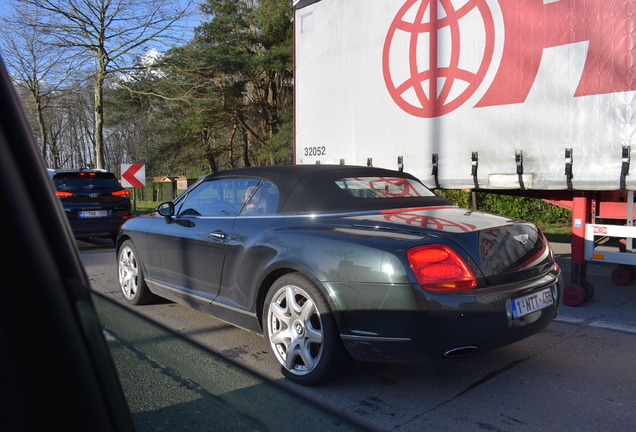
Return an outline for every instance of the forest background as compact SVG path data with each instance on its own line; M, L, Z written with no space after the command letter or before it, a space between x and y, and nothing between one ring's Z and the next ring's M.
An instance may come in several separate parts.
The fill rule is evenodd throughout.
M148 178L178 176L193 178L221 170L251 166L293 163L293 63L292 0L150 0L146 2L130 0L11 0L0 12L0 53L11 74L48 167L56 169L86 167L103 168L119 174L121 163L144 163ZM569 211L535 199L478 193L474 196L458 191L437 191L458 205L537 222L549 230L567 231L571 215Z

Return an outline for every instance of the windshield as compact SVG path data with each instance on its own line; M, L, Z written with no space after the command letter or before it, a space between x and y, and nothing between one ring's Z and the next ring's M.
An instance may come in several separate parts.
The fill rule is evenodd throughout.
M423 185L416 181L408 178L390 177L356 177L354 178L342 178L335 181L337 185L351 195L360 198L394 198L417 197L429 197L435 195Z
M118 190L123 189L113 174L107 173L65 173L61 174L56 174L53 181L58 191L76 192L102 190Z

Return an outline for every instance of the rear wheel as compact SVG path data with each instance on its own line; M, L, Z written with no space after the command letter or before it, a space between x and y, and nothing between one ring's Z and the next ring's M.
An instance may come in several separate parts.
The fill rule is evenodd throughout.
M298 273L292 273L279 278L270 289L266 297L263 319L264 336L272 355L281 366L281 371L286 378L301 385L316 385L336 377L345 371L352 361L345 349L339 336L333 315L325 298L316 286L306 277Z
M148 288L144 279L142 267L136 250L131 240L126 240L121 246L118 257L118 272L120 287L126 301L131 304L136 305L146 304L152 302L156 297Z
M614 269L611 274L611 278L614 283L618 285L625 285L634 280L634 273L631 266L620 265Z

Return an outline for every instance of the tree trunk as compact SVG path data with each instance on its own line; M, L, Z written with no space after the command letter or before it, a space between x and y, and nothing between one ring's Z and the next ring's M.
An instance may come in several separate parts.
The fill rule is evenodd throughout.
M251 165L249 157L249 150L248 141L249 143L247 131L246 132L243 128L242 136L243 140L243 152L244 166L246 167L250 167Z
M218 172L218 167L217 165L213 154L212 151L208 151L206 154L206 156L208 163L210 167L210 170L214 173Z
M243 145L243 155L242 155L244 167L250 167L251 165L249 155L249 145L248 132L246 127L244 124L243 113L237 113L236 120L241 127L241 134Z
M103 169L105 165L103 150L103 124L104 120L103 105L103 94L104 74L101 68L97 73L95 85L95 104L94 109L95 119L94 142L96 169Z
M47 137L45 124L43 116L43 110L42 103L39 97L35 97L35 103L37 114L39 131L40 135L41 149L42 155L44 160L47 161Z

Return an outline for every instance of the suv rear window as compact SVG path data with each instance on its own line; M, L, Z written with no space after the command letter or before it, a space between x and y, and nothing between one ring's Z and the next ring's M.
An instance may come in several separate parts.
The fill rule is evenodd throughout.
M342 189L351 195L360 198L394 198L417 197L427 197L434 196L434 193L418 182L409 178L391 177L358 177L356 178L343 178L336 180L336 184Z
M68 173L56 173L52 180L59 191L75 192L88 191L96 191L121 190L122 187L112 173L80 172L75 173L72 172Z

